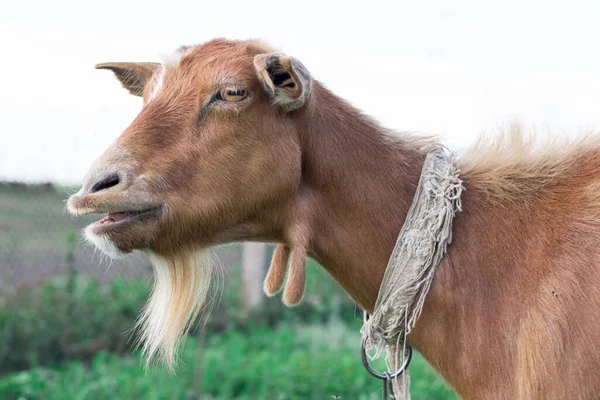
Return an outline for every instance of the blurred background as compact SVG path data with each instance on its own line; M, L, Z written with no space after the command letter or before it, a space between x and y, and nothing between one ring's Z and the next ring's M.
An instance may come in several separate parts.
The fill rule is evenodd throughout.
M152 277L149 263L137 253L123 260L109 261L82 243L80 231L91 219L73 219L63 213L64 201L78 186L89 165L123 131L141 108L141 99L128 95L110 73L92 69L95 63L110 61L158 61L181 45L200 43L219 36L234 39L260 38L301 60L317 80L391 129L439 135L445 144L460 152L483 133L493 133L516 121L534 130L566 137L600 129L600 54L598 48L600 5L597 1L550 2L546 1L460 2L372 1L365 3L301 1L294 3L223 1L182 2L122 1L85 2L61 0L46 2L38 1L0 4L0 253L0 399L330 399L377 399L382 387L363 370L358 353L361 311L315 262L309 264L307 295L301 306L286 310L279 297L267 299L260 289L273 247L259 244L235 244L212 249L221 275L221 289L213 292L213 312L187 338L175 376L156 366L145 372L134 345L132 327L148 295ZM450 399L456 396L418 354L411 365L414 399Z

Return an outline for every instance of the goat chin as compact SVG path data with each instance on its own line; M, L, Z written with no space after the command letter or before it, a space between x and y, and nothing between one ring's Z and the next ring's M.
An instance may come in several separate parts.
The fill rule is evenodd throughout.
M163 362L168 369L172 371L176 362L177 349L183 337L190 329L205 304L211 281L212 272L210 255L207 251L199 250L187 250L176 254L165 256L147 251L145 253L152 263L154 270L154 284L150 298L143 310L136 324L136 328L140 333L139 342L146 359L146 367L154 360Z
M87 242L93 245L101 251L110 258L115 259L123 258L125 255L114 243L107 234L100 235L93 233L93 228L91 225L84 229L84 236Z

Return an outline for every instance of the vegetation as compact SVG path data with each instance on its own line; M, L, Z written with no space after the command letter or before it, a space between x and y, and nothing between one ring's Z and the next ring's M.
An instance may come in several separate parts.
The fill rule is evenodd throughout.
M39 287L23 287L0 303L0 374L42 365L75 359L86 360L102 349L122 354L129 350L126 332L130 330L147 296L147 284L139 281L126 281L119 279L107 284L101 284L94 280L85 280L74 274L67 278L47 281Z
M345 399L380 399L381 385L364 371L358 360L356 346L360 336L343 324L315 325L295 327L282 325L274 331L267 329L254 329L248 334L232 331L210 337L204 350L198 353L199 340L189 338L182 356L183 365L174 377L157 368L144 372L137 357L122 357L105 352L98 353L89 363L69 362L48 368L36 368L11 375L0 381L0 398L7 399L184 399L330 399L335 393ZM427 366L421 357L417 355L411 367L415 398L436 399L453 398L451 393ZM196 372L199 353L203 373L200 378Z
M311 265L309 276L309 291L314 294L299 308L290 310L282 306L279 299L269 299L261 309L249 316L239 316L238 281L233 279L224 289L221 305L214 310L206 327L206 342L203 346L200 331L188 337L181 355L182 363L177 374L171 375L157 366L145 372L139 354L131 352L131 343L125 333L132 325L147 295L148 288L145 282L117 280L103 284L74 275L67 279L48 281L35 291L23 289L0 306L0 331L3 339L0 343L0 367L5 376L0 379L0 399L134 399L193 399L285 399L328 398L335 394L347 399L367 399L380 397L380 383L367 374L360 363L358 353L360 319L347 296L327 303L327 298L336 299L338 290L315 265ZM413 393L419 398L436 399L453 398L452 393L418 354L411 365Z
M0 297L0 374L73 359L86 360L102 349L126 355L134 348L131 329L149 293L149 285L147 281L116 279L106 284L74 272L70 276L44 281L40 286L24 286L11 295ZM313 293L299 306L292 309L285 307L278 298L266 299L262 306L246 315L239 311L241 284L240 279L227 279L221 293L217 293L206 329L209 335L229 331L248 332L252 329L274 328L281 323L306 324L321 324L335 317L347 324L357 325L360 317L355 311L354 303L313 263L309 267L308 282L309 288ZM240 276L235 266L226 271L229 276Z

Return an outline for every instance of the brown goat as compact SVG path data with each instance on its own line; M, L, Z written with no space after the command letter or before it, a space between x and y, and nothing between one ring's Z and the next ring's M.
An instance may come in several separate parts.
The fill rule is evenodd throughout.
M288 257L292 258L283 300L290 304L299 302L304 291L304 256L314 257L364 310L372 311L387 262L412 199L426 152L436 141L404 134L394 136L313 80L301 63L258 42L215 40L202 45L180 48L173 60L163 63L107 63L97 67L112 70L131 93L144 97L144 106L137 118L91 168L80 192L69 198L68 207L73 214L109 212L107 217L87 228L87 238L112 257L138 249L148 253L155 267L157 285L143 317L145 350L172 362L178 340L202 306L211 273L199 250L220 243L248 240L280 243L264 287L270 295L283 287ZM464 182L463 211L454 221L454 240L437 272L420 318L409 339L464 399L600 399L600 352L593 347L600 341L600 144L596 135L566 144L555 143L538 149L516 129L500 138L476 145L458 160Z

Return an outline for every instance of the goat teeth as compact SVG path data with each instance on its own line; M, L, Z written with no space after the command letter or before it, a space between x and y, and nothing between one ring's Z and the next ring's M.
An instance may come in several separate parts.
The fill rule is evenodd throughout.
M109 222L114 222L114 219L111 217L108 216L104 218L97 222L100 224L103 224Z

